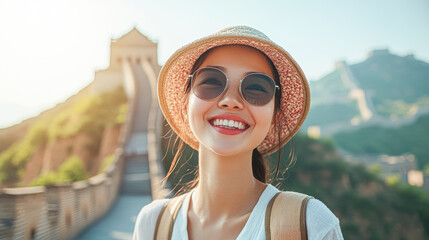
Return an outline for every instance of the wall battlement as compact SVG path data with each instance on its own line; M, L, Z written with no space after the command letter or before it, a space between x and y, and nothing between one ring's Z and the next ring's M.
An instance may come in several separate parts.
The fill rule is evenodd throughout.
M150 179L139 184L139 188L148 189L153 199L165 197L170 191L162 187L161 181L165 175L161 164L160 147L160 138L162 126L162 116L159 110L156 94L156 77L160 68L156 62L156 44L151 42L134 28L127 34L112 43L111 60L115 63L107 69L95 74L95 78L88 88L92 94L98 94L116 87L121 84L126 89L129 105L127 115L115 154L114 162L102 173L83 181L53 185L45 187L7 188L0 190L0 239L69 239L78 235L89 226L105 215L116 201L123 178L127 176L124 166L135 155L141 156L142 153L132 148L128 153L130 146L136 145L134 136L144 134L148 140L138 143L145 144L143 155L147 156L147 161L143 163L143 168L149 170Z
M2 189L0 193L0 239L69 239L76 235L90 224L105 214L110 208L116 199L121 180L123 165L123 153L122 149L117 149L115 156L115 162L109 166L105 172L83 181L72 183L59 184L45 187L7 188Z

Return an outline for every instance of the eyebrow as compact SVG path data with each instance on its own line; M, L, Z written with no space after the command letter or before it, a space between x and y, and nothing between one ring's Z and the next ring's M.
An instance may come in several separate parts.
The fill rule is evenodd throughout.
M227 72L227 68L223 67L224 66L209 65L205 67L208 67L217 68L224 72ZM247 73L246 71L244 75L246 75L254 73L261 73L266 74L262 72L248 71Z

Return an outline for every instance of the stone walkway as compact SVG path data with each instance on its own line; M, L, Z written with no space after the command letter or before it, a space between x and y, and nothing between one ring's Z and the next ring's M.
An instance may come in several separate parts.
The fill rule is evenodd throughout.
M79 240L127 240L132 239L132 236L136 219L137 216L142 207L151 202L152 200L151 196L137 195L119 195L116 203L108 213L101 219L74 239Z
M112 239L121 240L125 240L132 239L133 232L136 218L142 207L146 205L152 201L148 157L147 135L148 127L148 115L152 101L152 96L150 80L147 74L140 64L134 64L124 61L129 66L125 68L126 74L125 81L136 87L136 106L131 130L132 134L125 149L126 158L120 194L115 205L112 208L104 217L81 233L74 239L91 240L108 240Z

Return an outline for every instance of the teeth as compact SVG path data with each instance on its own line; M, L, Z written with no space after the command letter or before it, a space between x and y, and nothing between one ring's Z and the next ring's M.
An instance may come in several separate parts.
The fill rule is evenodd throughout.
M228 125L230 127L234 127L234 121L233 120L229 120Z
M221 126L223 127L232 129L237 128L242 130L245 129L245 124L244 124L241 122L236 121L232 120L222 119L216 119L213 121L213 125L217 126Z

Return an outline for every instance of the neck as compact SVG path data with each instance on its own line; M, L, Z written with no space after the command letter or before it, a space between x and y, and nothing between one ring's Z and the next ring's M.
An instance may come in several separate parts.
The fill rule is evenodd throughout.
M220 156L207 149L200 147L199 156L199 183L198 187L194 193L192 206L196 213L206 218L218 218L235 216L247 214L251 211L265 188L266 185L254 178L252 170L252 152L231 156Z

